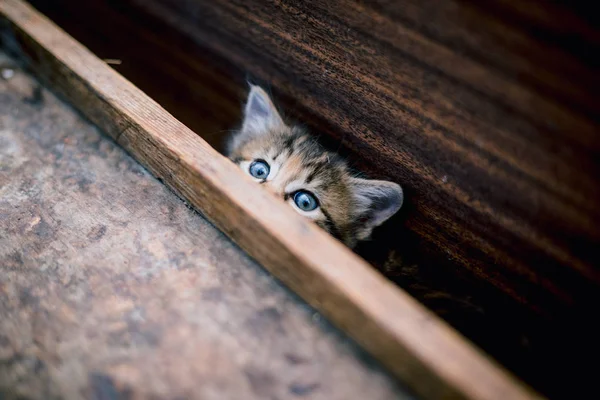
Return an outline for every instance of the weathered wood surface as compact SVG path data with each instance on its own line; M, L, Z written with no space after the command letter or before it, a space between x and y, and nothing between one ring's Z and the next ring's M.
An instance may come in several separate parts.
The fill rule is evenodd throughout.
M112 137L153 173L191 203L265 267L354 338L418 393L427 398L512 399L538 398L537 395L472 346L454 331L402 291L395 287L342 245L255 184L235 166L151 99L52 23L20 0L6 0L0 4L0 14L5 17L3 39L7 47L17 52L39 76Z
M205 219L188 207L109 139L18 68L0 52L0 67L12 67L17 73L9 80L0 79L0 398L72 399L181 398L216 399L372 399L411 398L396 382L323 319L277 283Z

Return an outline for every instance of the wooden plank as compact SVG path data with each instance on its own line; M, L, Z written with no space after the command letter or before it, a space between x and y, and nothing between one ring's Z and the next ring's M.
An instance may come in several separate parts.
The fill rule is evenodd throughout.
M192 209L66 102L61 101L19 66L18 60L7 58L0 47L0 156L0 399L44 400L51 399L191 399L208 400L235 399L253 400L278 399L348 400L352 398L376 400L411 400L415 398L376 362L300 299L284 287L208 221Z
M93 122L110 135L148 169L196 207L239 245L277 277L349 334L416 391L426 398L511 399L537 398L538 396L466 342L455 332L410 297L387 281L347 249L262 190L242 174L236 167L134 86L45 18L20 0L5 0L0 5L0 13L4 20L3 41L10 49L19 50L37 74L76 106Z

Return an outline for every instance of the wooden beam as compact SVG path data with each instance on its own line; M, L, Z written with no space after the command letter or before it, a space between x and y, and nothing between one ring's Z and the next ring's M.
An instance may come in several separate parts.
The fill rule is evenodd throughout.
M530 399L540 397L481 353L445 324L401 290L394 286L346 248L255 184L197 135L169 114L164 109L46 18L21 0L3 0L0 4L3 43L12 51L17 51L39 77L127 150L143 165L201 212L274 275L349 334L420 395L430 399Z

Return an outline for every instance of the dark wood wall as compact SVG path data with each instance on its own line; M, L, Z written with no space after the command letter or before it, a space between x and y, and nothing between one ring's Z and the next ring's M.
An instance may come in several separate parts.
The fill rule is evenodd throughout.
M286 109L347 154L357 168L404 185L408 202L402 213L378 232L376 243L365 247L364 255L383 270L400 270L394 278L401 283L414 262L434 282L443 286L457 276L471 285L464 298L474 293L488 318L476 328L461 326L464 313L450 321L496 357L549 392L563 381L566 391L586 370L567 367L594 349L590 315L600 303L600 206L600 74L600 32L597 19L586 2L494 0L481 1L435 0L370 1L342 0L298 1L224 0L99 0L80 2L69 0L33 0L36 5L102 57L123 59L123 64L115 67L216 147L238 120L246 76L267 84ZM409 290L427 304L433 296L417 294L418 283L411 278ZM458 285L450 285L455 296Z
M138 6L159 15L185 34L271 85L318 119L326 122L325 130L366 163L370 170L406 186L411 205L405 225L464 267L529 307L552 314L559 308L588 301L600 283L600 271L595 264L600 235L600 209L598 112L600 80L597 70L598 31L589 22L560 6L540 3L523 10L518 2L402 1L308 1L302 2L262 1L134 0Z

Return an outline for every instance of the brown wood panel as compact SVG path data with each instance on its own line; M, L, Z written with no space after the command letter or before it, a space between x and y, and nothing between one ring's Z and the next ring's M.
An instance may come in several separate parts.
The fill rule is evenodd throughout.
M575 60L496 21L493 17L454 2L390 2L371 7L352 2L307 2L303 3L168 1L138 3L170 19L194 38L270 82L340 130L334 133L349 147L389 177L409 187L416 213L424 217L408 219L408 226L449 253L467 267L520 300L553 311L553 307L534 296L537 288L549 293L562 303L581 301L596 288L600 275L593 258L600 235L598 229L598 136L593 121L530 87L541 84L547 92L578 90L570 98L593 107L596 76ZM405 19L423 25L421 31L399 23ZM471 53L489 57L490 68ZM469 255L469 246L481 254L478 259ZM584 281L592 281L594 286L581 292ZM513 78L523 76L524 85ZM569 85L562 84L569 75Z
M157 0L137 4L158 14L203 45L213 49L273 85L314 114L335 126L332 134L384 175L408 186L415 213L407 219L407 226L448 253L465 267L529 306L552 313L561 305L587 302L600 281L594 250L600 239L598 227L600 187L597 183L599 142L595 122L583 113L585 106L596 112L597 75L591 67L550 44L537 40L468 4L457 2L379 2L368 6L354 2L218 2Z
M0 5L3 44L18 54L36 74L129 152L155 175L187 200L272 273L343 329L377 357L409 386L426 398L515 399L540 397L472 346L448 326L328 235L256 185L234 165L137 88L65 33L21 0L5 0Z

